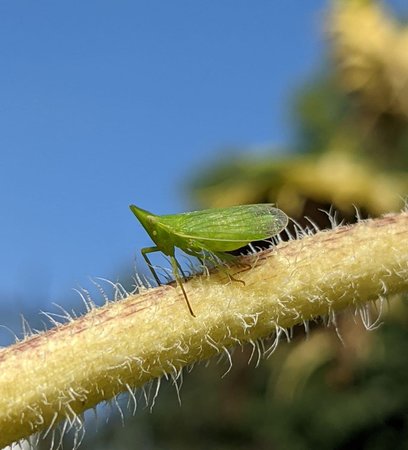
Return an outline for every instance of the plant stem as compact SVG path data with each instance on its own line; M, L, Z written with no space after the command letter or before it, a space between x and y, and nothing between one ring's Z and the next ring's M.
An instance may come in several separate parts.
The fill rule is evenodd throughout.
M350 306L355 308L379 297L408 291L408 213L401 213L344 227L291 241L257 255L256 260L245 257L243 262L252 261L252 268L241 269L233 267L230 272L246 284L229 280L225 270L215 271L210 275L194 276L184 285L197 317L193 318L188 312L180 289L170 285L162 286L92 310L84 316L31 337L0 351L0 448L52 426L66 418L73 423L78 414L124 391L138 387L165 374L176 375L185 366L210 357L238 343L251 342L322 315L327 315Z

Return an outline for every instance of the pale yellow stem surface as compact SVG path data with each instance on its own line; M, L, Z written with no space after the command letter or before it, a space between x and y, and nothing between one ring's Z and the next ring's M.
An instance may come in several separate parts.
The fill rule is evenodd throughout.
M87 409L127 389L139 386L166 373L175 373L186 365L209 357L239 342L251 341L270 335L282 327L286 328L315 317L353 306L358 306L382 296L408 291L408 213L402 213L337 229L283 244L272 250L261 253L252 268L235 269L235 277L245 281L245 285L236 281L229 282L225 271L195 277L184 285L197 318L190 317L179 288L163 286L93 310L79 319L34 336L0 351L0 447L44 429L64 418L72 419Z

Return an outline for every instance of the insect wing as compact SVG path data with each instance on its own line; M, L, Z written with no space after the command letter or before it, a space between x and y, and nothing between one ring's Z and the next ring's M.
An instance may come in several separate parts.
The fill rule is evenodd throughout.
M214 241L249 242L268 238L277 234L287 226L288 218L284 212L274 207L270 204L255 204L253 205L247 205L235 206L227 208L218 208L192 212L175 215L161 216L160 218L163 223L170 225L174 233L184 238L188 238L197 239L201 241Z

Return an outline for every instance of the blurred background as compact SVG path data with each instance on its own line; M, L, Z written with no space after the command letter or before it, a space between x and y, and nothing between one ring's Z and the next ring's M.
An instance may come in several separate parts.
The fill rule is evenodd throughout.
M151 242L128 208L130 202L159 214L235 204L273 202L306 227L305 214L321 228L331 227L325 211L335 210L339 221L354 223L356 207L363 218L403 209L408 187L408 8L405 0L383 2L362 0L246 2L229 0L207 3L176 0L172 2L15 2L7 0L0 2L0 197L3 210L0 239L0 323L11 330L0 328L0 346L14 342L13 333L22 336L21 314L33 328L45 328L39 310L59 312L53 302L79 314L84 308L73 288L85 287L97 304L104 301L90 278L102 277L132 288L132 275L146 271L138 252ZM251 348L235 351L231 373L221 379L229 363L212 361L208 367L199 366L185 376L180 408L175 387L164 383L152 414L140 402L135 418L128 415L124 429L118 413L100 408L101 423L97 434L90 418L84 448L221 449L408 448L408 389L405 382L408 366L403 355L408 343L406 298L397 298L382 312L383 326L369 334L357 314L349 312L337 320L344 347L333 329L314 323L308 339L302 329L295 329L292 343L282 343L270 359L249 363ZM163 265L167 262L158 255L153 262Z

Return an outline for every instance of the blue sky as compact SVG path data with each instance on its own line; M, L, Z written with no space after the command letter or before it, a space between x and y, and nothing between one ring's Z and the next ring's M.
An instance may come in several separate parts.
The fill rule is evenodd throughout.
M150 240L127 207L133 203L157 213L181 212L189 207L183 184L202 167L222 153L223 148L233 145L254 148L268 144L285 144L290 138L289 107L294 91L321 63L324 46L321 27L326 1L262 0L255 2L231 0L207 1L175 0L171 1L23 1L1 0L0 5L0 199L3 213L0 227L0 306L10 302L12 314L47 306L53 301L63 305L78 285L89 286L88 276L118 279L122 273L133 269L136 255L141 247L150 245ZM136 264L143 265L139 256Z

